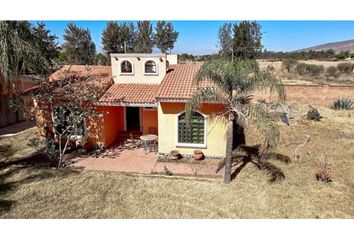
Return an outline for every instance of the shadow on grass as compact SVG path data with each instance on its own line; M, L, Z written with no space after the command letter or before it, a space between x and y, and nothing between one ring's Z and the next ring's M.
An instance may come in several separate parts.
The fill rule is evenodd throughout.
M65 177L73 174L77 174L81 172L76 169L66 168L57 169L51 167L52 163L47 157L47 156L41 153L39 153L30 157L9 161L4 162L0 162L0 216L5 213L11 210L11 207L17 202L9 198L6 195L15 191L20 187L27 184L44 180L49 179L55 177Z
M277 166L270 162L270 160L276 160L287 164L291 163L291 158L285 155L278 153L270 152L262 156L259 153L259 145L252 146L240 145L233 151L232 162L232 166L234 170L231 175L232 180L236 178L245 166L250 163L256 166L260 170L266 172L268 177L268 181L272 183L274 182L281 181L285 178L285 175L281 168L277 167ZM221 170L225 165L225 161L222 161L218 167L217 172Z

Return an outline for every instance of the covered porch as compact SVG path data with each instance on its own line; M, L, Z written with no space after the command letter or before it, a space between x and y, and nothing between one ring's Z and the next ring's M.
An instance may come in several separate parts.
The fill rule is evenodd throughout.
M122 144L126 141L130 139L139 139L143 135L151 134L158 135L158 114L157 107L152 104L143 104L139 105L137 104L133 105L102 105L97 107L97 111L101 112L103 116L102 122L104 135L104 146L109 147L113 145Z

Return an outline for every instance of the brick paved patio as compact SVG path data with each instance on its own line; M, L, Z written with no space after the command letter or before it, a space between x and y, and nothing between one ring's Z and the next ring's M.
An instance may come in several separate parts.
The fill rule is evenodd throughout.
M215 174L218 165L200 163L200 164L165 162L158 162L156 153L152 152L145 154L143 147L138 149L126 150L118 150L110 156L110 154L103 154L103 156L97 157L82 157L74 159L75 163L72 165L79 167L83 167L87 170L114 171L131 173L154 174L165 174L167 169L174 175L182 175L197 176L221 177L223 172L222 170ZM115 151L107 151L111 153Z

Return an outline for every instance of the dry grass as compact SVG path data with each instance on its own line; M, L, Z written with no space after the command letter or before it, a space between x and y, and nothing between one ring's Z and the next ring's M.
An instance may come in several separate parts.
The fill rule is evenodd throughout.
M282 71L282 61L256 60L259 64L261 70L266 70L270 65L274 69L273 73L277 76L281 78L284 83L289 84L317 84L321 83L332 84L354 84L354 75L347 76L342 74L334 79L327 79L324 75L320 78L316 79L310 76L300 76L294 73L289 73ZM341 63L354 63L354 60L348 61L329 61L307 60L301 60L298 62L303 63L319 65L324 65L325 69L331 66L336 66Z
M24 131L17 135L18 136L8 138L0 139L0 162L15 158L17 158L37 151L36 147L31 146L31 141L38 139L37 135L37 131L36 127L34 127Z
M336 111L319 107L319 112L325 117L319 122L311 122L300 118L290 126L281 125L282 135L279 152L292 157L297 144L288 144L292 142L303 141L306 134L310 135L311 140L300 152L300 160L296 160L289 164L274 160L270 161L284 172L285 178L282 182L270 184L266 172L261 171L250 162L244 165L230 185L224 185L221 180L214 179L202 180L181 179L146 176L133 176L111 172L105 172L61 170L34 167L4 166L0 167L0 217L5 218L354 218L354 147L354 111ZM316 181L315 174L316 166L326 151L330 158L334 173L333 183L327 184ZM307 114L307 106L296 105L298 116ZM248 138L249 144L255 143L254 139Z

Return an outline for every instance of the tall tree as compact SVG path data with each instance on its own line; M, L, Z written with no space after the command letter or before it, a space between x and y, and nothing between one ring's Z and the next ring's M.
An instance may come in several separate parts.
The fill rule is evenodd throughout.
M150 21L138 21L137 26L138 26L138 30L136 43L135 48L135 52L140 53L151 53L153 49L154 45L154 40L152 24L151 25Z
M166 53L175 47L174 46L174 45L177 40L179 33L175 31L173 26L172 23L163 21L158 21L156 25L155 31L156 31L155 37L156 47L160 49L162 53Z
M65 42L62 47L67 54L69 64L93 64L95 59L96 49L94 44L91 39L90 31L87 29L80 28L73 23L69 23L65 31L64 38Z
M263 46L262 47L261 40L262 38L261 25L255 21L249 22L251 21L243 21L233 25L233 53L236 58L243 59L255 59L261 51Z
M35 41L34 41L36 46L40 51L43 57L49 61L51 67L54 67L56 63L55 64L55 59L58 59L60 52L60 48L58 45L57 38L56 36L51 34L49 30L45 28L45 23L43 22L39 22L36 27L33 28L33 30Z
M124 22L121 26L120 33L122 41L122 43L124 47L124 52L131 53L133 53L135 47L137 35L134 25L132 22L128 23Z
M49 72L50 67L49 60L43 56L41 51L35 43L35 37L31 25L26 21L19 22L13 21L0 21L0 93L18 93L18 77L25 72L29 72L37 74L44 74ZM41 69L39 73L32 70Z
M102 40L103 48L107 56L112 53L121 53L125 51L122 47L122 40L120 34L120 27L118 23L117 22L109 21L106 26L102 34Z
M214 117L221 117L225 116L228 122L227 133L227 141L225 167L225 175L224 182L228 184L231 180L232 152L235 142L233 131L235 126L244 129L249 121L257 127L259 136L262 141L260 149L260 154L266 153L269 150L276 147L279 136L279 132L277 127L268 113L267 109L263 104L252 102L252 93L257 90L270 89L276 89L281 100L285 100L284 88L280 80L274 77L268 73L264 73L259 70L258 64L254 61L249 61L237 60L233 62L226 62L219 60L214 60L204 64L198 73L196 78L198 82L209 78L215 87L211 87L199 88L193 95L186 105L187 118L189 119L195 109L199 107L202 103L209 102L223 103L225 107L223 112L214 114Z
M222 58L226 59L226 60L231 58L232 56L232 46L233 42L232 29L232 24L230 23L224 23L219 29L218 34L219 44L220 48L219 53L220 54Z

